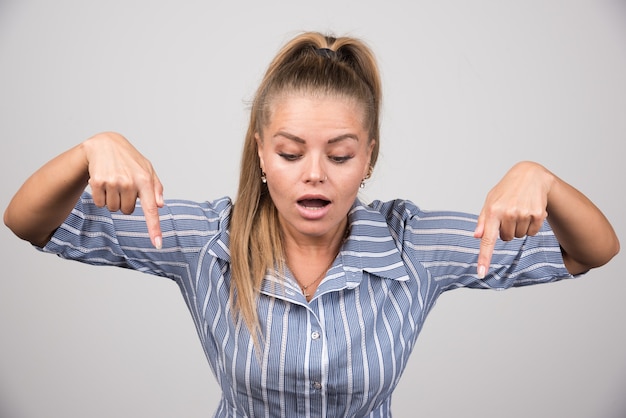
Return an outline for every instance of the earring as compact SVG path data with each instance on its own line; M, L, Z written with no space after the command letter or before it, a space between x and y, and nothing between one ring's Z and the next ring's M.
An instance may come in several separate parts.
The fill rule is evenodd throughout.
M361 183L360 186L361 189L365 188L366 184L366 180L370 178L372 174L373 170L373 167L370 165L368 169L368 171L365 177L363 178Z
M268 183L267 182L267 180L265 172L262 171L261 178L261 182L264 184Z

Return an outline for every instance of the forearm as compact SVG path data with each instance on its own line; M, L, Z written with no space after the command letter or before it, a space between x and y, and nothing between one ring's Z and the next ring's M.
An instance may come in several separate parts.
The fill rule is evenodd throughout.
M88 183L89 178L87 161L82 143L51 160L34 173L22 186L15 195L6 209L4 215L4 222L17 236L36 245L42 246L46 244L53 233L69 214Z
M547 211L548 215L547 219L551 226L562 248L565 263L570 273L577 274L605 264L618 253L620 247L618 238L610 223L600 210L585 196L567 183L555 176L548 197Z

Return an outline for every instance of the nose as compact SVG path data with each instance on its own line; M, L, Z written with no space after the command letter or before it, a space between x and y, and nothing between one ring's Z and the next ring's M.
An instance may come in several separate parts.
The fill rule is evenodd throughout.
M321 158L311 157L305 171L304 179L305 183L322 183L326 181L327 177Z

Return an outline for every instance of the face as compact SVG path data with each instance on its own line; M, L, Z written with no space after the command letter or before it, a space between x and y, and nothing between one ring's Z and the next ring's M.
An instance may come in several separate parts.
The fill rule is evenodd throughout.
M353 100L334 97L288 96L272 102L270 122L256 136L261 167L266 174L269 192L278 212L283 231L290 239L323 241L339 234L343 235L346 225L348 212L356 197L362 180L367 176L374 141L369 138L363 122L364 109Z

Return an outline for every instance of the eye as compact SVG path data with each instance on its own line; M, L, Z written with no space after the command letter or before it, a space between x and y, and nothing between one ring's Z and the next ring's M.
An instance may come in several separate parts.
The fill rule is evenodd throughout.
M282 153L282 152L278 154L279 156L288 161L294 161L298 160L301 156L296 154Z
M329 156L329 158L332 162L340 164L345 162L353 158L351 155L346 155L348 156Z

